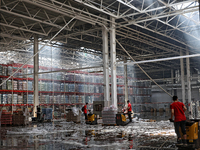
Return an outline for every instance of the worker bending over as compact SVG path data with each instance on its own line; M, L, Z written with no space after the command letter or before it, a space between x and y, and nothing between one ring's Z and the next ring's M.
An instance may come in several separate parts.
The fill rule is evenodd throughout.
M187 137L186 132L185 123L186 125L186 118L185 113L184 113L187 109L183 103L178 101L178 97L177 96L173 96L173 101L174 101L170 106L171 112L171 116L170 120L173 120L173 116L175 117L174 122L175 131L177 135L177 144L182 145L182 144L187 145L186 140ZM181 127L181 130L183 134L183 138L184 138L182 142L181 137L179 130L179 127Z

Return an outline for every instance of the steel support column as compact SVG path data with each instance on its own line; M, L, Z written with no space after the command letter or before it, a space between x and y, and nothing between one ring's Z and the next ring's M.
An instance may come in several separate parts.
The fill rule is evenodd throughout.
M124 78L125 92L125 100L124 104L126 105L128 103L126 103L128 99L128 85L127 72L127 63L126 65L127 61L126 57L125 56L124 63L125 63L124 68Z
M188 100L189 110L191 113L191 115L193 115L192 111L191 98L191 87L190 72L190 62L189 58L186 58L186 62L187 76L187 82L188 96ZM189 51L187 49L186 54L187 55L189 55Z
M174 71L175 70L171 69L171 78L172 86L174 84ZM174 92L175 94L173 87L172 88L172 90L171 95L174 96L175 95Z
M182 101L185 105L186 100L185 102L185 86L184 73L184 65L183 58L180 59L181 73L181 79L182 93ZM183 55L182 50L181 49L180 54L182 57Z
M111 63L111 90L112 98L112 102L111 104L117 108L117 87L116 72L116 43L115 39L116 35L115 26L115 18L111 17L110 30L110 47Z
M103 61L104 77L104 106L107 107L111 104L108 103L110 102L110 98L109 83L109 60L108 45L108 32L106 28L104 27L102 27L102 33L103 49Z
M37 108L35 108L39 105L38 92L38 78L39 62L39 55L37 54L34 58L34 109L33 114L35 118L36 116ZM38 51L38 37L36 34L34 37L34 53L35 55Z

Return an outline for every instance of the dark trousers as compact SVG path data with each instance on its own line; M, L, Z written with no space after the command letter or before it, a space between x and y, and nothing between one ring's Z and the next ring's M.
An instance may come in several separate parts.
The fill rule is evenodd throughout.
M85 120L88 120L87 115L87 113L84 113L85 117Z
M129 121L132 122L131 113L131 111L128 111L128 113Z
M174 122L175 130L176 133L178 138L182 138L181 137L179 130L179 127L181 127L182 134L185 135L186 133L186 128L185 127L186 121L182 121L178 122Z

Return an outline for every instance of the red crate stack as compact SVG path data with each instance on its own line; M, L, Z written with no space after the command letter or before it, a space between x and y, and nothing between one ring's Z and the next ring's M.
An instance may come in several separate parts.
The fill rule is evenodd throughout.
M3 124L7 125L11 125L12 123L12 116L11 112L2 112L1 118L1 122L2 126Z

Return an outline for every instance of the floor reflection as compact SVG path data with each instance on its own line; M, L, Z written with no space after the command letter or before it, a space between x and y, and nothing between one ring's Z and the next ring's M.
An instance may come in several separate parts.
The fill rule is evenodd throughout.
M24 127L21 126L17 127L1 127L0 134L0 150L6 150L10 149L15 150L55 150L53 149L60 150L72 149L74 150L87 149L92 150L129 149L133 149L138 150L151 148L155 149L161 146L170 148L175 149L175 134L173 128L173 124L165 120L168 120L168 116L165 112L161 113L157 112L158 113L141 113L139 118L147 119L164 120L166 121L150 122L141 121L137 120L136 122L128 124L127 126L102 126L101 124L97 125L86 125L83 123L78 124L65 122L39 123Z

